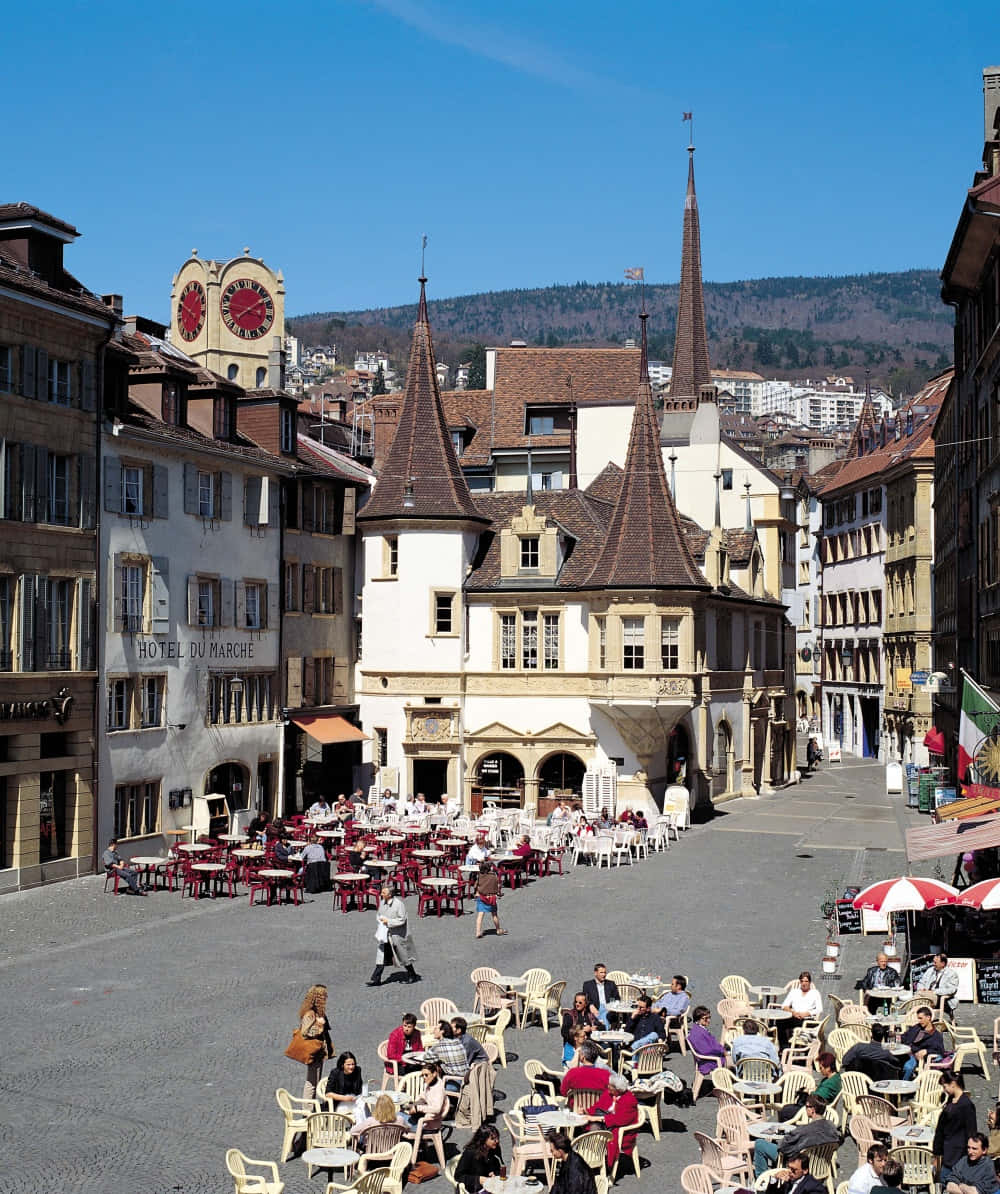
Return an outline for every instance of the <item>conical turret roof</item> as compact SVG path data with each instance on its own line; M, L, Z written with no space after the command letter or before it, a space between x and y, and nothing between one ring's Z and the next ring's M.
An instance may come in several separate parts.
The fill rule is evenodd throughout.
M698 397L701 386L711 384L711 377L705 320L701 265L700 226L694 175L694 147L689 145L689 165L683 224L682 255L678 308L670 392L670 398Z
M658 423L649 378L645 311L642 315L640 379L622 485L601 553L588 579L588 586L610 588L708 588L707 583L693 560L681 529L677 511L669 491L662 458Z
M458 462L443 413L425 294L426 278L421 277L418 311L413 333L402 408L394 437L372 495L359 516L362 521L405 518L488 521L477 510Z

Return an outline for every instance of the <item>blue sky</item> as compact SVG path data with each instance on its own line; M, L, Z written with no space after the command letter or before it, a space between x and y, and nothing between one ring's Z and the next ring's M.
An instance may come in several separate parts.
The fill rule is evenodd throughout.
M581 280L621 279L623 267L642 263L650 281L677 280L686 161L683 110L694 111L705 277L711 280L940 266L982 149L981 68L1000 59L1000 45L987 42L996 11L984 2L868 4L635 1L616 5L583 0L348 0L127 5L107 0L53 0L47 5L15 7L4 21L5 144L2 199L30 201L74 223L83 234L66 263L92 290L124 292L127 311L167 319L171 276L193 246L204 256L229 258L246 246L286 274L288 314L413 301L421 234L427 233L431 297Z

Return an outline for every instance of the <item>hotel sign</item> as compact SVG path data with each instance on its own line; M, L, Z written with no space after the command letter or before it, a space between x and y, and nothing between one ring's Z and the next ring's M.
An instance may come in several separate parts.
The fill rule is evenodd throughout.
M222 663L254 660L255 641L230 641L210 640L166 641L155 638L138 638L135 643L135 649L138 660L145 662L200 662L205 661Z

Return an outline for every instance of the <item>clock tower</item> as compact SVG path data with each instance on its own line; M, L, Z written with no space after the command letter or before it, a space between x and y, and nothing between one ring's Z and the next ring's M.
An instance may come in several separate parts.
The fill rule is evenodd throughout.
M170 340L202 365L248 389L258 389L268 385L269 354L283 342L285 285L282 273L271 270L261 259L251 257L247 247L242 256L223 262L201 258L195 249L174 277L171 294Z

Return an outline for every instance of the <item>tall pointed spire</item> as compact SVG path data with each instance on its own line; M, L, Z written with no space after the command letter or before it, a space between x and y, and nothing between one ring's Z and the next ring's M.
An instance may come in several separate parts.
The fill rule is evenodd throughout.
M443 413L425 294L426 278L421 275L419 303L413 334L402 407L393 441L371 497L359 516L359 521L402 518L460 519L488 522L477 510L458 462Z
M691 557L667 483L660 446L659 428L649 379L646 314L642 312L640 378L621 490L601 553L588 579L588 586L615 588L705 588L707 583Z
M694 176L694 145L688 145L689 164L683 223L682 256L678 307L670 395L672 399L698 397L701 386L711 384L711 379L704 309L701 264L700 227Z
M866 394L847 451L847 459L851 459L864 454L875 447L876 422L874 406L872 401L869 375L866 381Z

